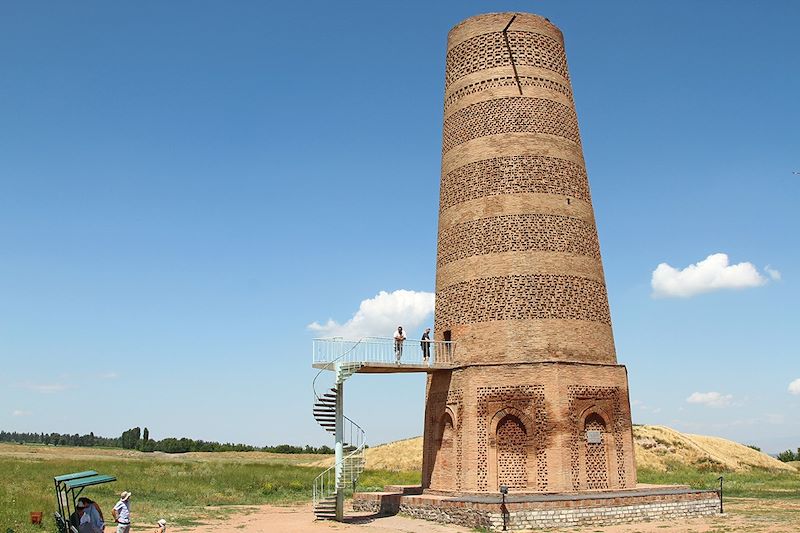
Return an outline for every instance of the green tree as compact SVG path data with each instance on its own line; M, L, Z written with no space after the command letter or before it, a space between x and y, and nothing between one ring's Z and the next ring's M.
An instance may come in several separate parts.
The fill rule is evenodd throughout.
M791 450L787 450L782 452L777 455L777 459L783 462L788 462L798 460L800 460L797 455L795 455ZM798 449L798 454L800 454L800 449Z

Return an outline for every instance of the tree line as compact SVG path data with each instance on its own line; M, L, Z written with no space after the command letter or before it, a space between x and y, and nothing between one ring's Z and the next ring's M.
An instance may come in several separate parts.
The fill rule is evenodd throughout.
M783 462L800 461L800 446L795 454L791 450L787 450L778 454L777 459Z
M158 451L168 453L242 451L259 451L288 454L333 454L334 450L328 446L313 447L309 445L299 446L286 444L260 447L245 444L223 443L185 438L175 438L171 437L158 440L150 438L148 428L135 427L123 432L120 437L114 438L96 436L93 432L85 435L73 434L12 432L0 431L0 442L36 444L58 446L103 447L133 449L145 452L151 452Z

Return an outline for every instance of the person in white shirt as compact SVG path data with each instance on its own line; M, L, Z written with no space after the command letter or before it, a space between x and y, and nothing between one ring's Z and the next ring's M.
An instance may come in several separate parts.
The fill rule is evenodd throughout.
M395 348L396 364L400 364L400 360L402 356L403 342L406 338L404 331L402 326L399 326L394 334Z
M130 533L130 513L129 500L132 493L125 491L120 494L120 499L114 507L112 513L117 524L117 533Z

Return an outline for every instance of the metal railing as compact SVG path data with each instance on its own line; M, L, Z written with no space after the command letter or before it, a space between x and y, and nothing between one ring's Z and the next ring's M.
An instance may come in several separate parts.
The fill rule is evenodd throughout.
M344 415L344 442L347 449L343 458L340 478L336 480L336 464L331 466L316 477L313 486L312 502L315 507L320 501L336 495L338 491L354 487L365 466L365 433L363 429Z
M354 489L358 478L365 468L365 430L346 416L342 414L342 426L341 437L344 448L342 459L325 470L314 479L312 494L312 504L316 513L317 505L329 498L337 496L349 487ZM353 350L358 341L344 351L340 352L338 356L326 361L313 380L312 387L315 403L319 401L322 396L317 390L317 381L325 370L336 370L334 381L336 390L359 369L360 364L350 364L344 359L348 354L348 350Z
M401 342L392 338L374 337L367 337L357 340L351 340L338 337L320 338L313 340L313 364L328 363L335 361L359 363L378 363L408 365L427 365L433 367L440 365L445 366L455 362L455 341L423 341L416 339L407 339Z

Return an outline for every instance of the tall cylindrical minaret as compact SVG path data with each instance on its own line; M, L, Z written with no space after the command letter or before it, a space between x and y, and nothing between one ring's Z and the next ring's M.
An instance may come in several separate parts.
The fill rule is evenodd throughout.
M547 360L561 360L614 363L615 352L602 263L561 31L545 19L531 14L501 14L477 16L457 25L448 36L437 266L435 331L440 340L448 335L458 343L459 356L474 363Z
M626 368L617 363L600 251L561 31L545 18L518 12L474 16L453 27L448 36L436 285L435 338L455 341L455 368L431 373L426 394L423 482L426 491L446 493L496 493L503 484L516 492L566 492L629 488L636 483Z

